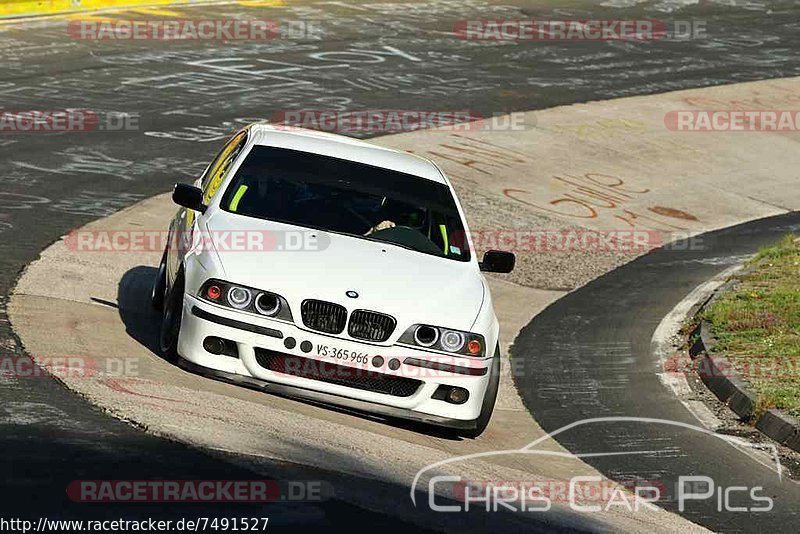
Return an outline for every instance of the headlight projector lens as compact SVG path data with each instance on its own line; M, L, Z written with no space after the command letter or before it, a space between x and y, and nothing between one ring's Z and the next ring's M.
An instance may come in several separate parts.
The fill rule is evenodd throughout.
M422 325L416 328L414 335L414 339L417 344L426 347L431 347L438 341L439 333L437 329L426 325Z
M275 315L280 310L280 301L277 296L272 294L262 293L256 298L255 305L257 311L262 315L271 316Z
M449 352L459 352L464 346L465 342L465 338L462 333L454 331L445 331L442 335L441 344L443 349Z
M228 300L232 306L238 309L243 309L248 307L252 300L252 293L247 289L235 286L228 291Z

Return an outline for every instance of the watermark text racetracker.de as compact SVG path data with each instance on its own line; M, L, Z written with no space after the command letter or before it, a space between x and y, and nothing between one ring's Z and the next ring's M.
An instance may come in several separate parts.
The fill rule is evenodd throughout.
M71 38L79 40L146 41L155 40L246 41L265 41L279 39L313 39L320 38L322 34L319 21L309 20L296 20L240 19L229 18L225 19L177 19L155 20L71 20L67 27L67 33Z
M800 131L800 110L762 110L720 109L718 110L676 110L666 113L664 117L664 124L669 130L683 132L783 132Z
M215 480L74 480L67 485L66 492L71 501L85 503L133 502L146 503L266 503L279 501L302 502L320 502L331 498L334 493L333 488L328 482L319 480Z
M275 112L269 121L277 127L289 129L302 128L341 134L370 133L395 133L431 129L450 131L520 131L529 129L535 125L535 119L521 112L484 114L476 110L462 109L458 110L444 109L363 109L343 110L321 109L300 109Z
M518 228L490 229L482 228L470 231L470 237L475 247L480 250L496 249L519 253L603 253L612 252L643 253L667 245L675 249L682 248L694 250L702 248L702 237L683 233L664 236L660 231L629 229L619 230L567 229L534 229ZM454 236L454 242L459 242L458 236Z
M66 379L104 377L134 377L140 375L139 359L135 357L108 357L101 360L87 355L52 355L31 357L26 355L1 355L0 360L0 378L26 379L33 378L48 378L55 377L61 379Z
M796 380L800 379L800 361L793 357L779 357L760 355L742 355L720 354L712 361L707 358L692 359L691 355L684 353L676 353L667 358L663 365L665 372L675 375L695 374L704 379L744 377L764 381L773 381Z
M283 252L320 251L326 249L330 242L330 237L327 233L310 230L267 231L262 230L196 231L169 232L162 230L111 230L107 231L77 230L68 234L64 239L67 249L79 252L162 252L168 244L171 250L201 252L207 250L215 250L219 252Z
M84 109L48 109L9 110L1 109L0 114L0 133L53 133L102 131L106 132L127 131L139 131L140 119L139 113L108 111L100 111Z
M705 20L684 20L668 21L647 19L465 19L455 22L453 29L454 35L460 39L482 41L646 41L666 39L683 40L705 38L707 33Z

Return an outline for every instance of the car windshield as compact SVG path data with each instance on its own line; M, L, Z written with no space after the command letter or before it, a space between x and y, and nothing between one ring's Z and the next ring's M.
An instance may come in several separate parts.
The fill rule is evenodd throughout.
M404 173L332 157L276 147L255 146L248 155L223 195L221 205L224 210L241 215L323 230L390 243L417 251L459 261L469 261L470 255L463 225L450 190L446 185Z

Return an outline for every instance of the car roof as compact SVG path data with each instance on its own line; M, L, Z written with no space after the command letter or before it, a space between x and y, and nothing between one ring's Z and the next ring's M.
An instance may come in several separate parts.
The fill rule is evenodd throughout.
M280 147L354 161L409 174L444 184L448 183L436 165L426 158L340 135L301 128L271 125L267 123L257 123L250 126L254 145Z

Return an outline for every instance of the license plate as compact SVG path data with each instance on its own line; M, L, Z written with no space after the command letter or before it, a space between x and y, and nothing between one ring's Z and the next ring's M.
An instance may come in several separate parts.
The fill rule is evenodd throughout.
M330 358L344 362L360 363L361 364L369 362L370 357L368 353L359 351L346 349L329 345L321 344L317 344L317 354L322 357Z

